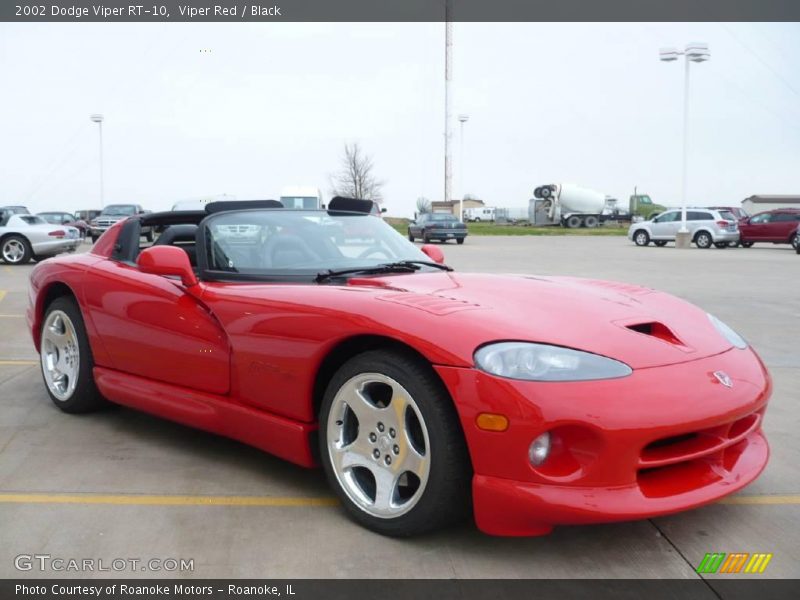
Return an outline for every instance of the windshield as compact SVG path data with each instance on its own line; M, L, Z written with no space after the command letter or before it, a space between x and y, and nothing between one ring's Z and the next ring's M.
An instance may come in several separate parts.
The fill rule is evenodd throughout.
M136 206L132 205L112 205L107 207L102 211L101 215L120 216L128 216L136 214Z
M212 270L251 275L279 275L283 273L316 274L333 269L371 268L377 265L404 260L429 261L428 257L382 220L364 214L338 213L333 216L324 211L251 210L217 214L205 219L203 230L208 268Z
M447 214L431 214L428 219L432 221L443 222L452 221L456 221L456 218L454 216Z

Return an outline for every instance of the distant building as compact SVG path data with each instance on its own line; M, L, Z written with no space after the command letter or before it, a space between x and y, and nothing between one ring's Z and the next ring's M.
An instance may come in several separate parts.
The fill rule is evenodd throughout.
M431 204L431 210L435 213L449 213L458 216L461 200L451 200L449 201L433 201ZM483 200L467 198L463 202L463 209L465 210L469 208L480 208L485 206L485 202Z
M800 208L800 196L796 195L753 195L742 201L742 208L751 215L761 212L783 208Z

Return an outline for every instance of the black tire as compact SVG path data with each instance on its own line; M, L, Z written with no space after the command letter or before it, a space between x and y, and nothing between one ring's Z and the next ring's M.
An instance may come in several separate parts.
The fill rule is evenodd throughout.
M573 215L567 218L565 223L567 228L572 228L572 229L581 227L583 220L579 216Z
M714 246L719 249L724 249L729 247L729 243L727 242L716 242L715 241Z
M457 244L462 245L464 243L465 239L466 238L456 238Z
M662 247L666 246L668 242L664 240L659 240L652 242L658 247Z
M750 248L753 246L754 242L740 242L741 247L746 248Z
M794 236L790 239L790 243L792 247L796 250L798 250L798 246L799 246L798 242L799 240L798 236Z
M650 237L647 231L642 229L636 231L633 235L633 240L636 245L641 247L647 246L650 242Z
M469 514L471 502L471 466L466 445L457 414L448 393L430 366L424 361L406 352L385 350L371 350L351 358L336 372L327 387L319 414L319 437L321 461L330 485L340 499L349 517L361 525L377 533L390 536L409 536L419 534L457 522ZM425 486L411 508L399 516L379 517L368 513L350 498L337 477L328 449L328 427L330 414L338 391L355 377L362 374L371 374L392 379L406 390L421 414L428 437L429 447L425 449L429 462L429 470ZM362 433L366 436L366 426L363 433L359 422L357 436ZM389 403L393 400L390 392Z
M13 234L4 238L0 246L0 257L7 264L19 265L28 263L33 256L33 253L28 239L21 235ZM21 255L19 252L21 249Z
M81 312L74 298L67 296L62 296L57 298L47 306L42 324L42 345L40 349L43 357L45 350L44 344L45 328L48 323L48 319L54 311L60 311L68 317L75 330L79 350L77 382L71 394L65 399L58 398L49 388L45 374L45 359L40 360L40 365L47 392L54 404L65 413L77 414L91 412L102 408L108 404L97 389L93 376L94 363Z
M711 248L713 244L713 238L709 233L704 231L699 231L695 236L694 241L698 248L705 249Z
M477 223L481 222L481 218L480 217L476 217L474 220L474 222L479 222Z
M154 240L154 233L152 228L150 228L150 230L145 234L145 238L148 242L152 243Z
M429 236L425 233L424 232L422 237L423 243L427 244L431 241Z
M799 244L795 246L795 248L796 254L800 255L800 244Z
M593 215L590 215L585 218L584 223L587 228L596 228L600 223L599 218Z
M410 230L408 232L408 238L410 242L414 242L415 239Z
M92 235L91 234L91 239L93 244L96 243L100 236Z

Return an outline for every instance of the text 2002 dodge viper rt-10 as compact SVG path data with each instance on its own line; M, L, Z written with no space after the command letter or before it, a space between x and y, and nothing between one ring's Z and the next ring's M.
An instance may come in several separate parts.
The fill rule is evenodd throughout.
M130 218L106 232L90 253L49 259L32 270L28 318L49 396L64 412L86 412L111 401L245 442L305 467L321 465L350 517L368 528L387 535L410 535L448 524L472 512L481 531L501 535L539 535L557 525L633 519L678 512L712 502L749 484L764 469L770 453L761 426L772 383L766 368L744 339L722 322L689 303L663 293L631 285L573 278L460 274L445 266L437 246L415 247L382 220L361 212L361 202L337 199L325 210L285 210L276 201L213 203L205 211L146 214ZM162 233L151 247L140 248L141 227L157 227Z

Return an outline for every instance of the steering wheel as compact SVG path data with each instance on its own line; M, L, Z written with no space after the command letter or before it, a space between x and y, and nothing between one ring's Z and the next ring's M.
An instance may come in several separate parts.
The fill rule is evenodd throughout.
M357 258L360 259L369 257L373 255L380 254L384 258L389 259L391 258L387 253L385 249L379 245L374 245L367 248L359 254Z

